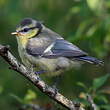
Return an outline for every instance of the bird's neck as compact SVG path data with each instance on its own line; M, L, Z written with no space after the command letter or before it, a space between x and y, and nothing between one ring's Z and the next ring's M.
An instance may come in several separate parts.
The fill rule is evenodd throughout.
M17 38L18 46L23 48L27 48L26 47L28 41L28 38L24 37L15 37Z

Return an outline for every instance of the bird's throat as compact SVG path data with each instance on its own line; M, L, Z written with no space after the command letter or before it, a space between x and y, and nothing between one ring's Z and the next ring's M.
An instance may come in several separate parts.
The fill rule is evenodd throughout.
M17 37L18 46L23 47L21 48L25 48L27 44L28 40L28 38L24 37Z

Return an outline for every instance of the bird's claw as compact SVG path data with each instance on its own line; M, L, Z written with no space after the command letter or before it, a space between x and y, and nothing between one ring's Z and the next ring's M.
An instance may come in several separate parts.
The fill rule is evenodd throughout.
M36 71L35 74L39 75L45 73L47 71L43 70L39 70L41 71Z

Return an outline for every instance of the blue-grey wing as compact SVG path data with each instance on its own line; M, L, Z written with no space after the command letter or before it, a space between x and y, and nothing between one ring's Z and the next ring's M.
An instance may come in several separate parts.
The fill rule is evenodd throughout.
M44 52L42 56L43 57L53 58L58 57L65 57L72 58L82 56L84 56L88 54L86 53L81 50L76 46L69 42L63 39L58 39L50 45Z
M33 42L28 44L26 48L26 52L30 55L34 56L35 57L39 57L37 56L43 57L50 58L65 57L74 59L75 58L76 60L88 62L94 64L102 65L103 63L103 61L101 61L96 58L88 56L87 53L86 53L78 48L78 47L67 41L63 39L58 39L52 42L47 43L45 43L49 45L45 45L43 41L43 44L42 45L38 45L39 41L38 39L38 41L36 40L34 45L33 46Z

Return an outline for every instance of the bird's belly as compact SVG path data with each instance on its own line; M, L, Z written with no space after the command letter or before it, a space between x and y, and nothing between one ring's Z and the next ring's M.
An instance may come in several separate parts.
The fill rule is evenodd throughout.
M46 75L50 76L54 76L58 75L68 68L70 64L68 63L70 62L65 61L65 62L60 59L61 58L52 59L44 58L40 58L29 56L28 57L28 58L32 64L33 63L36 67L37 72L39 70L37 69L44 70L46 71Z
M59 74L64 72L64 71L69 69L73 67L79 66L79 63L75 62L72 61L67 58L61 57L55 59L51 59L39 57L38 59L38 57L34 57L30 55L27 56L31 63L35 65L36 67L37 72L38 70L38 69L47 71L46 74L46 75L50 76L54 76L59 75Z
M35 57L26 53L25 50L19 50L20 58L21 56L22 61L26 67L31 68L31 67L35 67L35 71L44 70L48 72L46 72L48 76L49 75L54 76L59 74L65 71L66 70L71 68L75 66L76 64L76 63L68 59L69 58L61 57L53 59L39 57Z
M35 68L35 70L38 71L40 69L50 71L54 71L57 65L56 64L56 59L50 59L44 58L34 57L30 55L25 52L25 49L18 48L19 54L22 61L24 65L28 68L36 67Z

